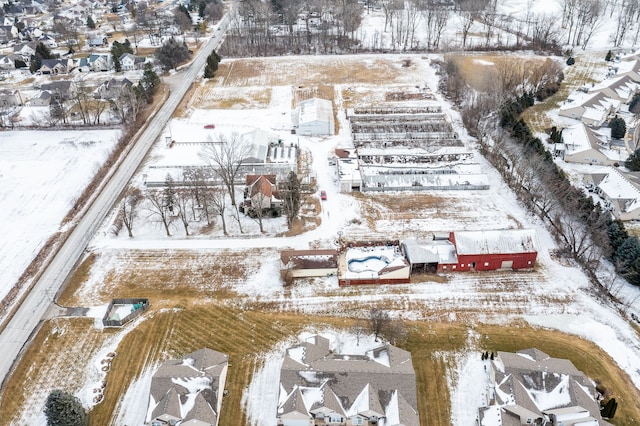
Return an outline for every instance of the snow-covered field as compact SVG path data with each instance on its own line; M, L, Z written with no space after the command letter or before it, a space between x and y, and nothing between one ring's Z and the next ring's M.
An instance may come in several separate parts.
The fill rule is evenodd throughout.
M0 299L5 296L50 236L61 229L61 222L79 195L84 189L115 145L119 131L111 130L84 130L80 131L14 131L0 132L0 203L3 207L0 211L0 268L3 272L0 278Z
M127 270L126 253L130 250L198 251L204 254L226 250L237 252L259 249L264 253L250 277L232 288L239 293L238 305L255 300L277 303L285 310L313 313L345 315L341 305L382 301L396 307L393 313L410 320L478 321L503 324L522 319L531 325L563 331L590 340L606 351L640 389L640 338L617 307L595 299L588 279L579 269L561 262L552 255L557 246L545 228L522 208L494 170L477 154L477 160L489 176L491 188L487 191L437 193L445 202L415 215L402 215L385 205L338 192L335 171L328 163L335 146L348 146L347 124L342 113L342 94L349 90L376 100L380 93L426 84L435 92L438 80L425 55L407 55L414 65L402 69L402 83L334 85L341 134L327 138L298 137L287 133L293 84L271 87L250 85L243 93L257 93L260 98L270 89L270 102L242 102L252 110L192 110L188 117L171 121L164 133L187 132L199 137L204 124L211 122L230 126L249 125L274 132L287 143L297 143L312 156L319 189L327 190L328 199L322 203L319 227L294 237L274 237L286 229L282 219L268 222L266 235L260 234L255 221L243 217L245 234L241 236L230 217L231 237L225 238L217 224L213 231L186 238L177 224L173 237L165 237L163 228L142 215L137 220L133 240L123 232L116 236L112 234L113 213L89 246L100 258L78 293L87 305L98 303L96 295L104 277L115 270ZM400 238L452 230L498 229L512 227L535 228L538 234L539 252L537 271L531 274L449 274L445 283L425 282L392 288L364 288L356 292L339 289L335 277L309 281L285 292L280 281L278 249L285 248L331 247L339 236L380 236ZM4 207L0 213L0 297L6 293L47 238L59 228L60 221L117 138L116 131L87 131L79 132L0 132L0 201ZM486 378L482 372L472 336L466 352L441 354L456 359L460 369L450 379L452 424L459 426L473 425ZM273 343L273 350L262 355L263 363L242 397L252 425L274 426L279 365L284 349L299 337L293 335L289 340ZM155 365L148 365L119 401L113 421L117 424L142 424L145 418L149 384ZM94 406L93 394L105 376L98 370L104 358L136 324L132 324L105 343L95 356L75 368L87 370L77 393L86 407ZM17 424L44 424L41 409L48 390L42 389L30 399ZM595 50L608 48L613 25L602 25L588 48ZM170 160L172 152L160 138L147 166ZM525 11L528 0L498 1L500 12L514 14ZM624 304L638 299L639 289L620 282L616 287ZM466 144L474 144L461 127L459 116L436 94ZM558 13L556 1L535 2L540 13ZM450 21L443 44L457 42L456 20ZM357 60L374 61L381 57L397 66L403 56L357 56ZM380 13L365 17L364 33L380 25ZM371 204L379 211L372 223L362 219L363 209ZM303 62L304 58L278 58L282 74L286 72L286 61ZM309 65L333 59L309 57ZM640 309L635 302L627 308L640 316ZM134 184L142 186L144 170L135 179ZM91 316L99 317L105 312L97 307ZM335 330L322 331L341 340ZM224 87L225 95L234 89ZM400 193L398 199L412 195Z

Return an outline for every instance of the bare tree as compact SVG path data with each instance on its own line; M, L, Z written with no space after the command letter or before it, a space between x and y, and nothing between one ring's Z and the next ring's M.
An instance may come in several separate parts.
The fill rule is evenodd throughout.
M156 189L154 190L149 190L145 193L150 206L148 208L152 216L156 216L163 225L167 236L171 236L170 228L172 225L173 220L172 213L168 207L169 203L167 191Z
M251 146L243 140L239 134L235 133L229 139L220 135L219 142L205 146L199 155L211 169L214 174L218 176L226 187L231 200L232 206L236 206L236 199L235 195L236 181L239 175L242 164L251 154Z
M224 235L228 235L225 218L226 210L226 193L222 188L218 188L212 187L208 193L211 203L217 211L217 214L221 217L221 221Z
M369 322L370 331L374 334L376 341L386 332L391 320L387 311L379 308L370 308L368 320Z
M463 0L458 3L459 5L458 13L460 16L460 30L462 37L462 48L465 49L469 33L474 22L482 9L482 0Z
M301 202L301 192L300 181L294 172L290 172L287 178L287 180L280 185L280 195L283 202L283 209L287 219L287 225L290 230L295 219L299 214Z
M129 187L125 192L119 210L118 217L126 227L129 237L133 237L133 226L134 220L137 216L138 212L138 206L144 197L142 193L137 187Z
M190 236L189 229L190 222L189 215L189 204L193 204L191 197L190 191L185 188L177 188L175 191L175 204L177 208L177 215L180 219L183 225L185 232L186 236Z

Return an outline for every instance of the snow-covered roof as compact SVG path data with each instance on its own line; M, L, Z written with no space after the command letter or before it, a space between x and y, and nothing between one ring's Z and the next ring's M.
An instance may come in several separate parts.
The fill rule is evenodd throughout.
M329 100L318 98L310 98L312 99L305 100L298 103L298 125L302 124L316 122L316 121L329 122L333 121L333 106L331 101Z
M403 241L404 250L408 259L411 264L431 263L446 264L457 264L457 258L454 245L449 240L435 239L426 241L410 238Z
M458 231L454 232L456 250L459 255L486 254L529 253L537 251L535 230L531 229L513 229L511 230L473 231Z
M613 201L618 199L617 208L623 212L629 212L640 208L640 189L630 181L621 173L613 167L606 167L608 168L599 169L597 173L604 173L605 177L597 185L599 189L603 192L607 199Z

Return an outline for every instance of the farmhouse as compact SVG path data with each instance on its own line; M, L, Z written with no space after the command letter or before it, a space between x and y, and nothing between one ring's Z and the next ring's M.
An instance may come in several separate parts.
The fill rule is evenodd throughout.
M614 217L623 221L640 220L640 188L621 173L613 167L606 167L583 175L583 180L586 186L589 190L594 192L603 199L602 203L605 210L609 210Z
M338 426L357 425L394 425L419 426L415 374L410 353L389 344L385 344L361 354L337 353L331 350L330 341L322 336L316 335L299 344L288 349L282 363L280 378L280 392L277 415L277 426L326 425Z
M609 425L601 416L594 382L588 378L568 360L551 357L538 349L531 348L514 353L498 352L497 357L489 362L489 383L485 394L487 406L480 408L478 414L478 424L484 426L515 425L542 425L546 424L571 426L576 425Z
M341 250L338 259L338 282L340 286L370 284L391 284L410 283L410 277L411 267L402 252L398 241L372 241L370 242L358 242L350 243Z
M533 270L537 256L536 239L535 231L530 229L518 229L516 230L467 231L450 232L449 240L454 244L457 258L457 265L443 265L443 269L454 269L459 271L516 270Z
M162 364L152 378L150 390L150 396L147 425L154 426L161 426L174 424L191 425L206 425L217 426L222 402L222 395L225 384L228 365L228 355L210 349L204 348L190 354L179 360L169 360Z
M281 251L281 259L282 269L288 277L294 278L313 277L325 277L337 274L337 265L338 251L334 249L319 249L317 250L285 250Z
M297 108L292 115L293 120L299 134L312 136L331 135L335 133L334 125L333 106L331 101L318 98L313 98L299 102Z
M246 181L245 200L244 207L248 213L258 210L274 210L279 211L283 205L277 188L275 175L246 175Z

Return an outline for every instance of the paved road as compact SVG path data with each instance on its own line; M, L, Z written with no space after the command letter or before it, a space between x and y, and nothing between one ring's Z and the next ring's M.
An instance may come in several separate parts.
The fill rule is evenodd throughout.
M219 29L199 51L189 66L185 67L180 74L181 78L173 85L170 96L154 117L144 132L135 143L130 152L68 238L32 290L27 296L8 325L0 336L0 384L4 385L5 379L22 350L28 346L30 338L46 314L54 297L60 289L82 255L88 243L141 163L180 102L191 84L203 69L208 55L220 42L228 25L230 15L228 14L220 21Z

